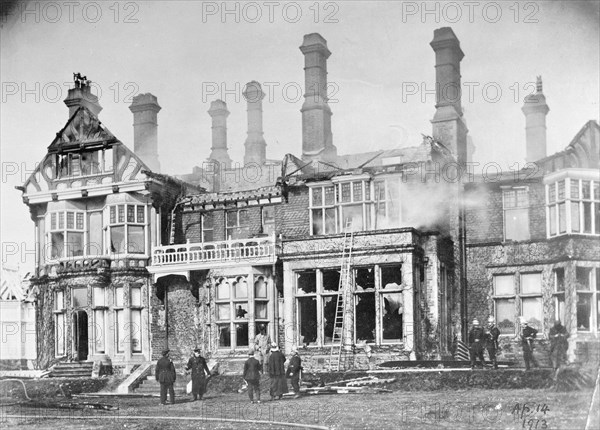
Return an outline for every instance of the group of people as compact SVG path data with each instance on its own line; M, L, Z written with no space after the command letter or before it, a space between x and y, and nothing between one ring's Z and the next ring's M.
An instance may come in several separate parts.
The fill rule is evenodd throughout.
M167 405L167 392L169 395L171 404L175 403L175 397L174 386L176 379L176 374L175 367L169 355L171 350L167 349L162 352L162 357L158 360L155 371L156 380L160 383L160 405ZM197 348L194 351L193 355L188 361L185 370L191 372L191 380L192 384L191 393L194 401L199 400L203 400L203 396L206 391L207 380L210 376L210 372L205 359L201 355L201 350Z
M266 367L270 380L270 400L281 399L288 391L286 379L290 377L294 398L300 397L300 379L302 367L302 362L296 346L291 349L291 355L286 371L285 367L286 357L279 349L277 343L272 343L264 327L260 327L260 333L255 337L255 342L248 352L249 357L244 364L243 377L248 385L248 394L251 402L260 404L260 379ZM156 365L155 374L156 379L160 384L160 405L167 405L167 393L172 405L175 401L174 385L177 377L175 367L169 355L171 350L165 349ZM185 370L191 372L191 393L194 401L203 399L210 372L205 358L201 356L201 350L197 348L187 363Z
M475 368L478 359L480 363L480 367L484 367L484 350L487 349L490 361L494 369L498 368L497 360L496 356L499 351L499 346L498 341L500 334L500 330L496 327L495 322L493 317L489 317L488 324L486 328L481 327L477 319L473 319L473 325L469 333L469 348L471 369ZM555 370L559 369L561 363L566 361L566 354L568 347L568 343L567 339L569 335L565 327L561 324L560 320L556 320L553 326L549 331L548 335L550 342L550 359ZM530 370L531 366L538 367L539 366L533 354L534 348L534 342L538 332L535 328L530 326L528 321L523 318L520 321L522 326L521 335L521 342L523 353L523 357L526 370Z
M291 352L292 355L288 363L287 371L285 368L286 357L279 349L277 343L270 343L268 352L265 355L264 350L257 352L251 347L248 352L249 357L244 364L243 378L248 383L248 394L249 398L252 403L260 403L260 380L265 364L270 380L270 397L271 401L282 398L284 394L288 392L286 378L290 378L292 387L294 394L294 398L300 397L300 388L299 383L302 369L300 356L296 347L292 347ZM259 355L259 360L254 356Z

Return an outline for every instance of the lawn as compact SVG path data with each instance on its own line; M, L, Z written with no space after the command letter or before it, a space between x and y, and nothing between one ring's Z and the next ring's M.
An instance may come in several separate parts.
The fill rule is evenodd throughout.
M316 395L252 405L245 394L209 392L203 402L191 402L186 398L177 398L175 405L159 406L158 398L106 398L102 399L78 398L74 401L102 402L120 406L117 412L90 410L61 410L32 407L25 407L21 404L3 405L0 411L0 427L26 429L60 428L64 430L89 428L154 429L176 428L183 429L201 428L218 429L281 429L279 422L299 423L335 429L389 428L428 429L569 429L584 429L593 390L564 393L549 390L533 389L493 390L474 388L475 389L365 394ZM255 420L268 422L261 424L225 422L225 418L245 421ZM69 418L41 418L46 414L54 416L66 416ZM180 420L186 417L197 417L193 420ZM124 418L129 416L141 416L135 419Z

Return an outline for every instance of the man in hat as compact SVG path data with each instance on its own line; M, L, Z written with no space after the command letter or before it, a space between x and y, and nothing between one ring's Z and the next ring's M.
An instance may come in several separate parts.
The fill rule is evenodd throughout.
M494 317L490 316L488 319L488 323L486 333L486 348L488 352L490 360L492 363L494 369L498 369L497 360L496 355L499 350L498 340L500 335L500 330L496 327Z
M469 345L470 359L471 369L474 369L478 357L482 369L484 365L484 360L483 353L485 345L485 334L484 330L480 325L478 320L474 318L472 327L469 333Z
M568 347L568 340L569 334L566 329L561 323L561 321L557 319L554 323L553 327L551 327L549 331L550 349L550 357L554 369L558 370L562 361L566 361L566 355Z
M295 394L294 398L300 398L300 388L299 384L300 376L302 368L301 363L301 359L299 355L297 347L293 346L291 350L292 357L289 362L286 374L287 377L291 378L291 382L292 388Z
M288 392L287 387L284 364L286 359L283 353L279 349L278 345L276 343L272 343L271 348L271 353L268 364L269 376L271 380L270 392L271 400L275 400L275 398L281 399L283 394Z
M199 397L199 400L203 400L203 396L206 390L206 380L205 376L210 376L210 372L205 359L201 356L201 352L199 348L195 348L193 356L189 360L186 367L186 370L191 370L193 400L196 401Z
M254 357L255 352L251 347L248 352L248 356L249 356L244 365L243 377L246 381L248 385L248 392L249 398L252 403L260 403L260 376L262 373L262 366L260 362ZM256 401L254 400L254 396L256 396Z
M162 357L157 362L155 372L155 378L160 384L160 404L165 406L167 398L167 390L169 393L171 404L174 404L175 400L175 395L173 386L176 379L176 374L174 365L169 356L170 349L166 349L162 351Z
M530 327L528 322L522 316L521 320L522 330L521 338L522 344L523 354L526 370L530 370L530 363L535 367L539 367L537 362L533 354L534 344L534 340L537 334L537 330L532 327Z

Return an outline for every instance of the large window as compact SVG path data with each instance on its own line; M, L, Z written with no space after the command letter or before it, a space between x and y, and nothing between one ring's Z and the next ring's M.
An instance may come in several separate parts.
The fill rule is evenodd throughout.
M529 224L529 203L528 190L525 188L514 188L509 190L503 190L504 231L505 240L513 240L517 241L530 239Z
M567 178L548 184L546 191L546 197L548 216L548 236L555 236L563 234L589 234L600 235L600 185L598 181L594 180L571 179Z
M311 235L333 234L337 232L337 215L335 193L335 188L332 184L325 186L310 187L310 195Z
M49 255L51 259L84 256L85 211L60 211L49 213L49 237L50 251Z
M340 222L339 227L339 231L344 231L348 228L354 231L370 230L371 203L370 182L362 181L342 182L336 185L338 187L339 205L339 216Z
M114 290L114 304L116 323L116 333L117 353L124 353L126 344L130 344L130 349L131 353L141 353L143 345L142 341L144 329L142 316L143 312L143 301L142 297L143 289L141 285L134 284L129 287L129 294L127 299L125 295L125 290L126 286L117 286ZM127 321L127 316L129 316L129 321Z
M60 154L56 155L57 177L70 177L85 176L99 174L108 173L113 171L113 149L110 148L91 151L86 151L75 153Z
M577 330L583 332L594 332L600 330L600 268L583 267L577 266L575 272L576 297L577 299L576 305L577 315Z
M541 283L541 273L522 273L518 279L515 275L497 275L493 276L494 302L496 323L502 334L515 334L517 329L517 317L522 316L534 327L539 330L543 330ZM519 281L517 289L517 280Z
M356 267L351 270L349 282L354 283L354 326L349 328L353 333L354 343L400 343L403 339L403 301L401 265L387 265L385 266L372 266ZM324 346L332 343L337 303L340 292L340 268L326 268L295 271L298 344ZM379 269L379 276L375 275Z
M400 178L392 177L392 178L377 180L374 183L374 196L375 218L374 229L380 229L397 228L400 224L401 215L400 184Z
M121 204L109 206L109 227L110 249L111 253L121 254L125 253L132 254L146 254L146 221L147 217L146 213L147 209L146 205Z
M235 278L220 278L215 286L215 299L214 297L219 343L219 348L235 349L240 347L247 348L254 338L254 334L250 332L250 322L254 322L255 327L267 327L269 320L269 299L268 280L263 276L255 276L253 285L249 285L246 277L240 276Z
M249 215L248 210L244 209L238 210L230 210L226 212L226 235L227 239L244 239L249 237Z

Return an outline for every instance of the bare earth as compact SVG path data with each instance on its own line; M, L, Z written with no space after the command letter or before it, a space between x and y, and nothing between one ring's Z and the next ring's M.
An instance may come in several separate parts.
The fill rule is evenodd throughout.
M203 402L191 402L185 398L178 398L175 405L159 406L157 398L127 398L79 399L75 401L101 402L120 406L117 412L90 410L62 410L24 407L19 405L1 406L0 427L26 429L86 429L90 428L155 429L173 428L178 429L206 428L211 429L282 429L280 422L304 424L335 429L389 428L436 429L585 429L592 391L561 393L545 390L490 390L472 389L467 390L428 392L398 392L382 394L346 394L309 396L251 405L245 394L229 393L208 393ZM226 422L223 418L247 421L242 423ZM43 418L39 415L64 416L69 418ZM266 421L267 423L251 423L246 420ZM193 420L180 420L184 417L197 417ZM128 416L141 416L134 419Z

